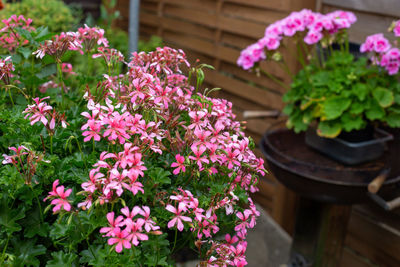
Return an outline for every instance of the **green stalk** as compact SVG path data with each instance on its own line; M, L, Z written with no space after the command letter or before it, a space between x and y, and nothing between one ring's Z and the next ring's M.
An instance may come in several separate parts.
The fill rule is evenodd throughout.
M11 93L11 88L10 88L6 91L8 91L11 102L13 107L14 107L14 104L13 99Z
M260 68L260 72L265 75L273 81L285 89L288 90L290 89L289 86L288 86L277 78L271 74Z
M4 263L6 249L7 249L10 238L10 235L8 235L5 246L3 250L1 258L1 262Z
M59 82L61 86L62 103L61 104L62 109L64 110L65 97L64 88L63 74L62 73L61 61L57 61L57 70Z
M171 255L173 253L176 245L177 237L177 227L175 230L174 243L173 247L171 251Z
M53 136L51 133L50 138L50 154L53 155Z
M38 205L39 209L39 211L41 223L44 223L44 220L43 213L40 201L37 194L35 192L31 184L28 184L34 195Z

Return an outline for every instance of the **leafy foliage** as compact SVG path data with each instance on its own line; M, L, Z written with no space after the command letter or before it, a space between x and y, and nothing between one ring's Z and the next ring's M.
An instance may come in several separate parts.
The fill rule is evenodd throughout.
M290 89L283 98L287 105L284 111L289 117L287 124L288 128L293 128L296 132L304 131L310 123L316 122L319 135L332 138L337 136L343 131L359 130L374 122L383 122L392 127L398 127L399 123L397 119L400 111L400 106L395 100L400 98L400 85L395 78L384 73L375 66L370 66L365 58L355 60L351 54L341 51L334 51L321 68L315 64L311 64L297 74Z

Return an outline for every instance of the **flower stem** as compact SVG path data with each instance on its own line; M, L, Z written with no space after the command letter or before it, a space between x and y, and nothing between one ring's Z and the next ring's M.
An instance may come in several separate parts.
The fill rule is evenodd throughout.
M50 135L50 153L52 156L53 152L53 135Z
M34 195L37 202L39 208L39 212L41 223L44 223L43 213L40 201L37 194L35 192L30 182L29 184L28 184Z
M287 90L289 90L289 86L288 86L277 78L271 74L264 70L260 68L261 69L259 69L261 73L265 75L273 81L282 87Z
M173 247L171 251L171 255L173 253L176 245L177 237L177 227L175 230L174 243Z
M57 61L57 63L58 77L61 88L62 101L61 105L62 109L64 109L65 99L64 86L65 88L64 84L62 71L61 62L62 61Z
M13 106L14 106L14 102L11 94L11 88L9 88L8 91L9 95L12 105Z
M1 257L1 261L0 262L3 262L4 264L5 253L8 246L9 241L10 239L10 235L8 235L7 238L6 243L3 250Z

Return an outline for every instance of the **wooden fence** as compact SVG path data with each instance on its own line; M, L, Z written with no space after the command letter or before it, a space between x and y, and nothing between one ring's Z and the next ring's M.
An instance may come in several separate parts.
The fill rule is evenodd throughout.
M184 49L192 63L197 59L204 63L212 64L217 70L206 72L206 86L223 88L217 95L233 102L235 111L239 120L243 119L242 115L244 110L258 110L281 109L283 105L281 99L282 89L265 77L258 77L253 73L242 70L235 65L241 49L254 42L263 35L266 25L287 15L292 11L307 8L327 12L336 9L348 9L357 13L358 21L351 31L351 41L360 43L370 34L385 31L395 17L400 17L400 1L395 0L228 0L142 0L140 12L140 31L142 39L154 35L161 36L166 45ZM395 212L389 213L356 205L353 210L348 229L345 248L341 266L348 267L386 266L390 267L400 266L400 214ZM256 199L289 233L293 230L296 202L296 196L277 182L271 174L263 178L260 184L260 193L256 195ZM266 130L276 125L276 119L253 119L247 121L247 132L258 143ZM119 24L127 29L128 21L129 0L119 0L120 13L126 18ZM283 81L288 83L289 79L276 65L262 66ZM295 70L297 66L293 61L291 65ZM258 149L257 155L262 156Z

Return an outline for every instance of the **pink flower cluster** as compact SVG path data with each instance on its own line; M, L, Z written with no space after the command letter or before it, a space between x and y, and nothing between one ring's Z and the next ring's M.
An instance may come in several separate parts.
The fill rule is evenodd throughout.
M103 29L96 27L89 27L85 24L83 28L82 27L78 29L77 33L77 37L79 41L84 47L87 52L92 50L96 44L100 46L108 47L108 40L104 37L104 33L105 33Z
M58 179L53 182L53 188L51 192L49 192L49 194L43 201L50 199L52 200L50 204L50 205L54 205L53 209L53 213L55 213L61 210L62 209L68 212L71 210L71 205L67 198L71 193L73 189L67 189L66 192L64 186L57 186L59 185L59 181Z
M15 28L22 28L28 31L33 31L36 29L31 26L32 21L30 18L26 19L23 15L15 16L17 15L12 15L11 17L2 21L5 25L1 30L0 28L0 33L2 33L0 37L0 47L7 49L10 51L14 51L16 47L18 47L21 45L27 44L30 41L26 40L21 41L20 35L16 32Z
M360 52L365 53L372 53L371 59L373 63L382 67L385 68L389 75L394 75L398 73L400 69L400 51L398 47L396 47L397 42L395 42L393 47L389 40L381 33L368 36L365 41L360 47ZM395 22L393 32L396 37L400 37L400 20Z
M83 48L87 52L92 50L96 44L100 46L108 47L108 42L104 35L104 30L96 27L90 28L86 24L84 28L79 28L77 32L64 32L59 35L55 35L52 40L48 40L41 44L39 49L33 53L37 58L42 58L46 55L49 55L53 57L59 61L66 51L70 50L74 51L78 51L82 54L84 53Z
M157 160L160 154L172 153L176 160L169 166L175 178L182 177L186 179L210 179L201 177L224 177L228 180L226 188L208 204L201 203L189 190L178 188L180 193L162 198L159 202L169 201L164 207L172 214L168 224L169 229L175 227L180 231L184 231L185 224L189 224L191 232L196 232L198 239L211 239L219 231L217 211L221 209L228 214L237 218L237 236L241 239L245 238L246 228L254 226L253 213L244 211L243 216L239 215L236 204L238 198L232 193L238 188L253 192L257 191L257 174L264 175L263 160L256 157L249 147L250 141L244 134L232 111L232 104L226 100L210 98L200 94L193 95L194 88L187 83L187 78L180 73L179 64L187 62L184 52L165 47L149 53L134 53L126 74L115 77L104 75L105 81L100 85L104 89L100 95L94 96L89 92L84 96L88 101L88 111L81 114L88 120L82 127L85 142L92 140L99 142L106 142L113 151L102 151L99 160L89 174L89 180L82 184L83 194L87 198L77 206L87 210L95 203L115 203L127 193L132 197L145 193L144 184L150 179L145 176L147 160ZM130 228L122 230L118 219L109 219L110 224L117 228L108 244L117 244L118 253L123 247L128 248L132 242Z
M356 17L352 12L340 11L335 11L324 15L319 13L313 12L307 9L305 9L298 12L292 12L289 16L270 25L266 28L264 37L259 40L255 43L242 50L240 56L237 61L237 64L246 70L253 68L254 64L267 58L268 51L273 51L279 48L284 37L292 37L301 32L305 36L303 40L307 45L313 45L319 42L326 36L330 36L334 35L343 29L348 29L352 24L356 22Z
M82 183L82 187L86 193L87 199L83 202L78 204L78 207L90 208L92 204L92 199L98 199L101 205L102 204L110 202L121 196L125 189L136 195L139 191L143 193L143 185L138 179L143 176L146 169L142 160L141 161L142 155L138 150L140 148L132 146L132 143L126 143L124 146L124 151L120 152L117 154L105 152L102 153L98 162L94 165L96 168L91 170L89 176L89 181ZM103 169L106 175L101 172ZM110 163L111 160L114 163Z
M105 62L108 67L113 67L116 63L120 62L124 62L124 58L123 54L119 51L113 48L102 47L98 47L97 51L98 53L92 55L92 58L103 58Z
M230 265L235 266L243 266L247 265L245 254L247 246L246 237L248 228L253 228L255 224L256 217L260 215L251 199L249 197L249 209L246 209L242 212L236 212L236 215L239 220L235 228L236 235L232 237L228 234L225 237L225 241L211 241L212 246L210 250L215 252L214 253L207 262L207 266L217 267L218 266L226 266Z
M106 217L109 223L109 227L104 227L100 229L101 233L105 234L104 237L109 237L108 242L109 245L113 245L116 244L115 248L116 252L120 253L123 248L130 249L132 244L135 246L139 246L139 241L143 241L148 240L148 233L155 234L161 234L160 230L159 232L160 227L155 225L155 223L150 217L150 208L146 206L141 207L135 206L131 211L126 207L122 208L121 211L124 216L119 216L115 219L115 213L113 212L108 213ZM137 217L139 215L142 217Z
M27 152L23 152L25 149L25 151L29 151L30 150L26 147L22 145L17 148L15 147L9 147L9 151L10 150L15 152L15 154L10 156L5 154L3 154L4 159L2 162L2 164L9 164L18 165L18 162L22 162L21 157L21 156L26 155L29 153Z
M396 37L400 37L400 20L399 20L395 22L394 25L393 31L395 36Z
M40 122L45 126L49 133L54 133L56 125L61 124L62 128L66 128L68 124L65 119L65 115L61 114L54 110L53 110L52 106L49 105L43 100L51 98L49 97L45 97L41 99L37 97L33 99L34 104L28 105L29 106L22 112L26 114L25 119L29 118L31 126L38 122Z
M26 147L22 145L17 147L10 147L8 148L16 154L10 155L3 154L4 160L1 162L4 164L13 164L20 174L23 179L24 179L26 184L30 184L36 172L37 167L38 163L43 161L48 163L50 161L44 160L44 155L31 150Z

